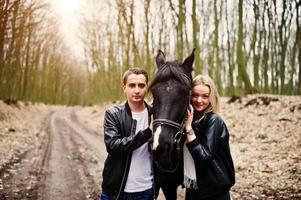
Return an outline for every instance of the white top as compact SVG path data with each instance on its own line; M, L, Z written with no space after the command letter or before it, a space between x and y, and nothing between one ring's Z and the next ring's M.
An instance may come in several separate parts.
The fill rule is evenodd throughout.
M148 144L147 142L135 150L133 151L128 177L124 191L130 193L135 192L139 192L144 191L151 188L153 183L152 162L151 155L148 150ZM132 112L132 115L133 119L137 120L136 133L136 135L138 131L146 129L148 126L148 112L146 108L141 112Z

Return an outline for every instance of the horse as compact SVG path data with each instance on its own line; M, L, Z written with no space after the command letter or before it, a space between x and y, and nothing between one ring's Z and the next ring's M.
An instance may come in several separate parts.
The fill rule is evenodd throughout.
M183 63L176 61L165 61L165 54L159 49L156 58L157 72L150 86L150 90L153 96L153 138L152 145L153 157L155 165L155 173L157 173L158 181L160 185L156 187L156 194L158 194L160 187L161 187L165 197L168 200L175 200L177 197L177 187L182 184L183 178L183 163L182 152L184 140L183 134L187 110L189 106L192 87L192 76L194 57L194 49L191 54L191 55L186 58Z

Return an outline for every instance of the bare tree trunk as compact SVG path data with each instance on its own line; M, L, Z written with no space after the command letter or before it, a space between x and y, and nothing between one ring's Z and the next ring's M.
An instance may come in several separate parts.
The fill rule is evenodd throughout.
M213 66L215 67L215 79L216 85L220 94L223 95L222 91L223 91L221 79L221 63L219 49L219 26L221 15L219 18L218 15L217 4L217 0L214 0L214 28L215 26L214 33L213 49L214 59L213 57L214 61L215 61ZM220 16L222 12L220 10Z
M301 95L301 24L299 20L300 20L299 15L300 17L300 11L301 1L299 0L295 0L296 6L296 12L297 16L296 21L297 30L296 35L296 44L298 51L298 55L297 59L299 66L299 72L297 80L297 94Z
M274 30L273 35L273 40L271 40L271 46L275 47L273 49L272 47L270 59L271 61L271 83L271 89L272 93L279 93L279 85L278 80L280 79L279 76L279 64L277 55L279 54L278 50L279 46L278 41L278 37L277 24L276 17L274 17L274 19L268 21L270 21L272 25L272 29ZM276 1L271 1L274 3L272 4L274 9L273 14L272 11L270 16L277 16L277 9ZM269 9L268 10L269 12Z
M118 15L117 19L118 29L118 43L120 47L119 48L120 57L123 58L124 58L124 54L126 57L127 55L126 49L127 49L125 37L125 30L126 28L124 26L121 8L120 9L121 5L117 2L118 8ZM129 58L127 56L126 59L120 60L120 63L121 71L124 71L126 67L129 63L128 62Z
M9 0L5 0L5 2L3 1L1 1L0 14L0 86L1 84L0 91L0 97L2 96L1 93L2 87L4 83L3 84L3 80L4 64L5 64L4 59L5 38L7 35L7 26L9 14Z
M128 30L132 30L129 33L128 37L132 38L131 39L132 53L134 57L133 64L135 66L140 66L142 62L140 59L139 51L136 42L135 36L134 15L134 10L135 6L134 4L134 0L132 0L130 6L130 18L128 26Z
M262 29L264 29L260 31L260 39L258 47L259 49L261 45L261 37L263 37L264 38L263 43L263 56L262 60L263 68L262 72L263 76L263 84L264 92L267 93L269 92L269 79L268 75L269 61L269 47L271 36L271 29L270 25L269 25L268 33L268 37L267 34L267 33L265 25L265 14L267 5L268 4L264 3L264 7L262 17ZM268 13L269 13L269 8L267 9ZM269 24L270 24L270 20L269 18Z
M238 5L238 16L239 14L238 21L238 27L237 46L236 54L237 56L237 61L239 76L243 81L245 85L245 89L246 93L252 93L252 86L249 77L247 73L246 68L245 56L242 49L243 45L243 1L241 0L239 0Z
M280 46L281 47L280 54L280 92L281 94L285 94L286 88L285 81L286 77L285 75L286 63L285 65L287 52L288 43L290 35L290 29L291 23L293 16L292 7L292 3L291 1L287 2L286 1L282 1L282 8L283 8L281 16L281 23L279 28L279 32Z
M128 21L125 4L124 4L123 0L117 0L118 9L119 17L119 22L118 20L120 34L121 37L125 37L125 39L121 39L123 40L120 42L125 44L123 50L125 53L125 59L124 64L123 62L125 68L124 70L129 68L130 62L131 43L131 38L130 38L132 30L131 29L130 22ZM126 33L123 32L123 30L126 30ZM124 23L126 24L123 24Z
M259 67L260 59L261 45L262 33L261 29L260 32L258 44L257 41L258 27L258 23L260 15L259 10L259 2L254 0L253 1L253 10L255 18L255 20L253 32L252 36L251 49L253 56L253 71L254 85L254 89L258 91L259 89ZM263 31L265 31L265 29L264 25L262 28L264 29ZM264 16L263 17L264 19Z
M144 35L145 41L145 51L146 61L145 65L148 72L150 72L152 67L153 67L152 65L150 51L150 44L149 40L150 36L150 15L149 17L150 9L150 0L145 0L144 3L144 9L145 25L146 28L145 29Z
M192 0L192 14L191 16L192 22L193 46L196 50L195 57L195 65L194 69L196 74L200 74L202 71L202 67L200 61L200 43L199 39L200 29L200 25L197 18L196 11L196 0Z
M17 45L16 46L17 36L15 35L19 34L16 32L18 31L17 26L17 20L19 12L20 2L20 0L17 0L13 2L12 9L11 30L11 38L9 42L9 46L6 58L5 57L7 64L7 69L4 75L6 80L5 93L8 98L16 98L15 93L15 83L17 82L17 78L16 74L18 69L17 68L18 60L19 58L16 52L20 49L16 49Z
M285 15L287 6L286 1L282 1L282 8L281 23L279 29L279 35L281 51L280 52L280 94L284 94L285 86L285 82L284 84L285 78L285 60L287 45L287 41L285 37Z
M233 72L234 74L234 69L235 65L233 59L234 59L233 52L234 52L233 50L234 44L232 44L232 48L230 44L235 42L233 40L231 43L230 35L229 23L228 14L228 0L226 0L225 13L227 28L227 57L229 69L229 77L228 84L227 84L229 89L228 90L228 95L233 95L235 94L234 85L234 77ZM233 27L232 25L231 27Z
M20 87L22 88L21 91L21 98L24 99L27 97L27 91L28 81L30 74L30 68L31 66L29 65L30 55L31 46L32 30L33 28L29 26L28 29L29 29L28 31L26 47L26 54L24 70L22 81L22 83ZM29 23L31 23L31 20L29 20ZM29 17L30 19L32 18L30 17Z
M176 27L177 32L177 36L176 47L177 57L179 60L183 60L184 50L184 40L183 36L184 36L183 30L184 32L185 22L185 0L179 0L179 4L178 9L179 9L178 18L178 23Z

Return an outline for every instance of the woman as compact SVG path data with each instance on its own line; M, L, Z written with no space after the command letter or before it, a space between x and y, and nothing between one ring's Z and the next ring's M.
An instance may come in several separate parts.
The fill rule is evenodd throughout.
M226 125L222 119L216 114L219 109L219 95L214 83L209 76L199 75L193 79L192 96L192 105L188 111L188 118L186 124L186 141L184 147L184 185L186 188L185 200L227 200L231 199L229 191L231 186L235 184L234 168L229 146L229 134Z

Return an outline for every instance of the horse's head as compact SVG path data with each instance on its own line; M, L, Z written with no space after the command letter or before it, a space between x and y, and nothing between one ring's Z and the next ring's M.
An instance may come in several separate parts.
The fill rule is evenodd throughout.
M158 70L154 79L150 86L153 97L153 141L152 148L154 152L154 159L158 167L167 171L171 171L176 168L178 156L177 148L179 148L179 140L181 139L184 127L186 112L190 102L190 96L192 80L192 67L194 59L194 49L190 56L186 58L184 62L182 63L176 61L170 62L165 60L165 55L160 49L156 57L156 62Z

